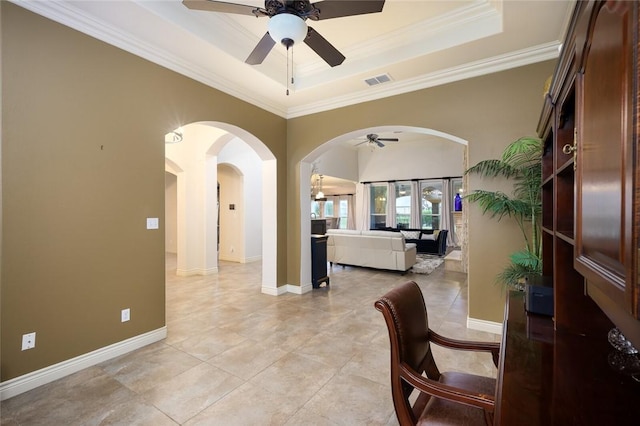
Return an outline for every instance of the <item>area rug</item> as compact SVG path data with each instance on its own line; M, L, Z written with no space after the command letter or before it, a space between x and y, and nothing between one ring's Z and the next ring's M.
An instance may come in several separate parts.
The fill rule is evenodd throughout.
M411 272L418 274L428 274L432 273L435 269L443 263L444 259L440 257L420 254L417 258L417 263L412 266Z

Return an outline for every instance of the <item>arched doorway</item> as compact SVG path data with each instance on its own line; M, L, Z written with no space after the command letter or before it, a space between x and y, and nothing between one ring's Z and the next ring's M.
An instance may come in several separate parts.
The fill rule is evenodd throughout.
M262 243L260 248L262 263L262 293L277 295L276 268L276 158L263 143L254 136L244 130L225 123L213 122L198 122L182 126L182 142L166 145L165 154L166 170L177 175L176 192L177 275L205 275L218 272L218 197L217 193L218 173L218 155L225 155L223 150L227 145L240 142L250 149L261 164L260 181L246 184L253 184L260 192L260 205L254 205L251 210L259 213L260 234Z
M302 159L299 165L300 182L310 182L312 170L316 161L322 156L334 148L343 147L347 141L353 140L367 134L372 133L380 134L394 132L424 135L425 138L434 137L464 147L460 156L460 171L466 169L466 151L467 141L453 135L427 128L396 125L398 126L380 126L361 129L346 133L328 141L315 149ZM305 219L311 216L310 194L310 185L300 184L300 212L301 216L300 241L301 252L300 265L300 272L301 292L310 291L311 287L311 260L309 238L310 240L310 221ZM466 260L466 241L462 241L463 261ZM361 199L363 194L359 193L362 189L360 184L356 189L356 199ZM389 163L401 169L402 163L396 165L390 156ZM421 174L410 178L417 178L436 177ZM315 164L316 167L320 167L320 174L323 174L322 165ZM356 209L356 215L361 210L361 206ZM363 227L363 223L359 223L358 227Z

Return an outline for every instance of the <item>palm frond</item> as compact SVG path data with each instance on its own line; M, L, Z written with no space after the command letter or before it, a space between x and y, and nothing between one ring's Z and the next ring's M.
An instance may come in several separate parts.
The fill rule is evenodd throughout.
M465 174L473 173L487 177L496 177L500 176L508 178L515 176L519 171L510 165L500 160L492 159L482 161L471 167L465 171Z
M511 288L518 288L530 277L540 275L536 270L525 267L524 266L511 263L496 277L496 281L505 285Z
M519 251L511 254L510 258L513 264L517 265L523 269L538 274L542 269L542 263L539 254L524 250L525 251Z
M515 168L522 168L532 164L538 164L542 155L543 144L541 139L529 137L523 137L513 142L507 146L503 152L502 161L510 165Z
M499 191L475 190L463 198L469 202L478 204L484 213L500 220L506 216L515 219L523 235L525 244L525 250L514 253L510 256L510 264L497 276L497 280L508 286L515 287L519 286L522 280L527 277L542 274L541 249L541 235L540 220L542 209L541 195L542 173L541 160L543 148L543 144L540 139L531 137L523 137L509 144L503 152L501 159L488 160L482 161L468 169L465 174L472 173L491 178L502 177L511 180L513 184L513 193L511 197ZM530 222L530 226L526 226L524 222Z
M482 210L483 214L490 214L491 218L495 217L499 220L505 216L512 217L517 216L525 218L531 215L531 210L529 204L520 200L510 198L509 196L499 191L495 192L483 190L476 190L465 196L464 199L470 202L478 204Z

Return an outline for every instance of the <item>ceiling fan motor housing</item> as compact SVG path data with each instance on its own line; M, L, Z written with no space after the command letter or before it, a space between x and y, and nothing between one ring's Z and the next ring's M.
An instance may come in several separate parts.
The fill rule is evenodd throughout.
M288 49L296 43L304 42L329 65L333 67L342 64L346 57L313 28L307 26L305 20L310 19L314 21L381 12L386 0L319 0L313 3L309 0L264 0L264 8L215 0L182 0L186 7L196 10L247 15L270 18L268 30L245 61L248 65L260 65L277 42L282 43Z
M313 20L318 20L319 12L315 6L308 0L265 0L265 9L270 16L274 16L281 13L291 13L301 17L303 19L309 18Z

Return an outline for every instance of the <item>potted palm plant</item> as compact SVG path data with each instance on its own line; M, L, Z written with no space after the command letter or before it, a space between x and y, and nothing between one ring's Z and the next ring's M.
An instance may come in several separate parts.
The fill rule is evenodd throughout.
M497 277L497 281L514 288L523 289L523 283L530 278L542 274L542 258L541 209L542 211L541 192L542 175L541 162L543 143L539 138L523 137L509 144L504 150L501 158L482 161L468 169L464 174L475 174L488 178L502 177L513 181L513 192L511 196L499 191L475 190L464 197L466 201L478 204L484 213L498 220L507 217L515 219L524 238L524 249L510 254L510 263Z

